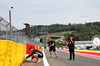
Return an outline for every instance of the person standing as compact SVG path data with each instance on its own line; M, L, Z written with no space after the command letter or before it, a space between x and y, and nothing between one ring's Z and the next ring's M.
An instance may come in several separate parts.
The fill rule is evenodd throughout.
M41 37L40 42L40 46L42 46L42 42L43 42Z
M50 40L52 39L50 38L49 37L49 41L47 45L49 46L49 51L52 59L52 56L53 58L52 51L55 53L57 59L58 57L55 47L55 42Z
M73 56L73 60L75 60L75 58L74 47L75 41L73 35L70 35L69 41L68 44L70 54L70 58L67 60L72 60L72 54Z

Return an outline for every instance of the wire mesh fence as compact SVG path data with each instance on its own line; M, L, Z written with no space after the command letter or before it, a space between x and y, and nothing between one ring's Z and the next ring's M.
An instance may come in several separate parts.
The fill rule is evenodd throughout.
M0 18L0 39L7 40L11 40L16 42L23 43L33 44L33 40L30 39L32 38L30 38L23 33L13 26L12 25L10 30L10 23L9 23L1 17Z

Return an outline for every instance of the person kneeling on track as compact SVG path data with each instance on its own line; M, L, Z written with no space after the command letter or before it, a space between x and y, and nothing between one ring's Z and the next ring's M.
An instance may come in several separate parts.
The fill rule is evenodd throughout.
M39 58L43 58L43 53L41 51L37 50L32 47L31 46L29 50L33 52L25 58L25 60L30 57L33 56L32 59L36 58L37 59L37 63L41 62L41 59Z

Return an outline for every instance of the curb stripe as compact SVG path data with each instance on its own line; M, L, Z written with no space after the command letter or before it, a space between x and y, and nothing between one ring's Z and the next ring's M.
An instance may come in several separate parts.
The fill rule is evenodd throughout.
M80 53L76 53L76 55L77 55L90 58L100 60L100 58L94 57L92 56L88 56L87 54ZM57 51L61 51L63 52L70 53L67 51L59 50Z

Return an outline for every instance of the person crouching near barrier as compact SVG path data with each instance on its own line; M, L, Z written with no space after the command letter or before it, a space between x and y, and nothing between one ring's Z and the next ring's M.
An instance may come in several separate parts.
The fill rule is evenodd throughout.
M32 47L31 46L29 50L33 52L25 58L25 60L30 57L33 56L32 59L32 61L35 57L37 59L37 63L41 62L41 59L39 58L43 58L43 53L41 51L37 50Z

